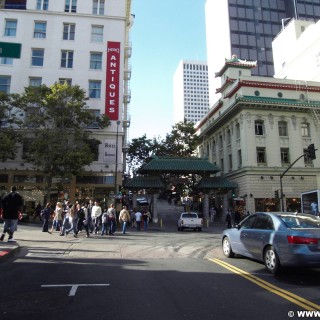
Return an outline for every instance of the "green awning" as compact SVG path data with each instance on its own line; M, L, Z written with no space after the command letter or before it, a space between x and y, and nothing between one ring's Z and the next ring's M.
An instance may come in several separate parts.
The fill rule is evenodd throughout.
M219 177L207 177L209 178L204 178L200 181L198 185L198 189L234 189L238 187L238 185L237 183L226 179L227 178Z
M127 189L164 189L165 187L164 183L163 183L159 177L147 176L148 177L141 176L137 176L133 178L128 180L124 183L124 187Z

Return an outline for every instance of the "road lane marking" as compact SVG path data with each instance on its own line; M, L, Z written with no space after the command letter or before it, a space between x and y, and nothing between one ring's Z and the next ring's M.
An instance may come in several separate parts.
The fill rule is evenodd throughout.
M316 310L320 310L320 306L312 302L281 288L274 285L245 271L223 261L219 259L209 259L210 261L215 263L241 276L263 288L270 292L280 296L289 301L307 310L311 311Z
M94 287L101 286L110 286L110 284L62 284L58 285L41 285L41 287L71 287L70 291L68 296L75 296L76 292L78 288L79 287L83 287L96 286Z

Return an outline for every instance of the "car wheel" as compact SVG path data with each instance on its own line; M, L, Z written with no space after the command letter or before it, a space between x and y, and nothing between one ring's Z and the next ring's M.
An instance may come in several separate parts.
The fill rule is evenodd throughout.
M267 270L273 274L275 274L279 273L281 267L280 265L280 261L276 252L272 246L268 246L265 251L264 254L264 262L267 269Z
M226 257L230 258L234 257L234 252L232 250L229 238L228 237L224 237L223 239L222 246L223 252Z

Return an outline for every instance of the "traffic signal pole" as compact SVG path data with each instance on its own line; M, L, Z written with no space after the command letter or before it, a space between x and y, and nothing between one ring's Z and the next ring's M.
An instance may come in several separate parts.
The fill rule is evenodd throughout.
M315 152L317 149L314 148L314 144L312 144L308 146L308 148L307 153L305 153L296 159L281 175L280 173L280 190L281 208L281 212L284 212L284 203L283 188L283 184L282 180L284 176L291 168L295 163L303 157L308 156L310 156L311 161L312 160L316 159Z

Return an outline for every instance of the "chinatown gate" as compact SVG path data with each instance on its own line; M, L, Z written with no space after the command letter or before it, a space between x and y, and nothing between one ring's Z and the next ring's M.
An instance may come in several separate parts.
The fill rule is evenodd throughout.
M133 191L133 206L136 207L137 191L144 189L148 190L148 194L152 195L152 201L153 205L152 210L153 222L158 223L158 208L157 210L158 197L161 190L166 190L165 184L161 179L161 175L166 174L185 176L192 174L195 175L197 182L197 189L204 194L204 199L203 212L205 217L208 217L209 213L209 194L214 193L225 194L226 203L227 201L227 192L238 187L236 183L228 180L221 176L215 176L220 171L218 167L207 160L202 158L162 157L154 156L151 161L142 165L138 172L140 175L128 180L124 183L124 188Z

